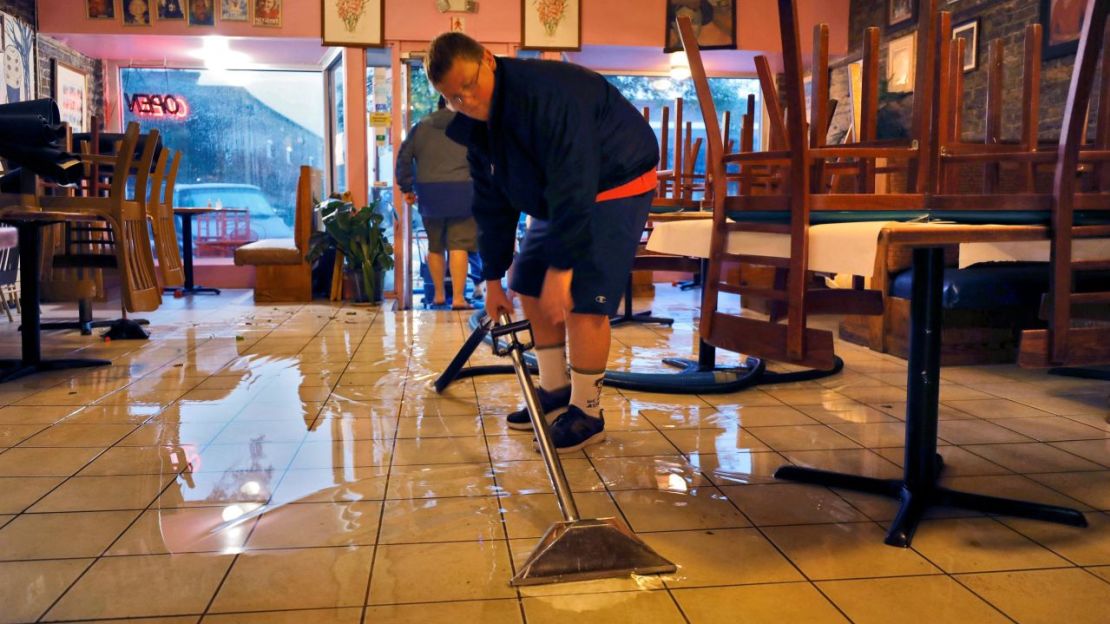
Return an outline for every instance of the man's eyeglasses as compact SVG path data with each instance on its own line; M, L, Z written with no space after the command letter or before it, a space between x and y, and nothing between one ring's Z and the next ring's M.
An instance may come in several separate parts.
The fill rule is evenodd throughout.
M480 77L481 69L485 59L479 62L474 77L469 81L460 87L459 93L450 97L450 102L456 106L461 105L466 97L474 93L477 89Z

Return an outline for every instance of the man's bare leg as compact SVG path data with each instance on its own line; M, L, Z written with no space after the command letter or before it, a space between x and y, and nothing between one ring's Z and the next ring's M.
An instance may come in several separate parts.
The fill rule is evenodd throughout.
M427 259L429 270L434 286L434 304L439 305L445 303L445 277L446 261L443 252L429 252Z
M468 268L468 252L461 250L450 250L448 253L449 265L453 291L452 296L452 307L458 309L464 309L468 307L465 297L465 290L468 278L467 272Z

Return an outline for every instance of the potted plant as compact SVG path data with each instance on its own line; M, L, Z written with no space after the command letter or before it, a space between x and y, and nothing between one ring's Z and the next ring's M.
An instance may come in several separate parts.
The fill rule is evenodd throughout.
M378 302L382 300L384 272L394 267L393 247L386 238L381 200L375 200L372 204L356 210L352 202L332 197L316 205L325 230L313 233L305 259L310 262L315 261L329 249L333 249L342 254L346 269L354 274L360 295L356 300Z

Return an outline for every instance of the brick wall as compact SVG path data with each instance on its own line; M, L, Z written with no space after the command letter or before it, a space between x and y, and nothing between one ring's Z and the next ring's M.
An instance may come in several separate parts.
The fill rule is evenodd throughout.
M997 39L1004 41L1005 72L1003 106L1003 139L1016 138L1020 130L1022 62L1025 26L1039 21L1040 0L956 0L941 5L953 13L953 26L958 25L976 17L980 17L978 69L964 73L964 139L969 140L981 139L984 133L984 116L987 82L986 62L990 41ZM1068 56L1043 62L1040 92L1040 114L1039 135L1044 140L1057 140L1074 56ZM909 33L916 27L913 23L889 32L885 30L887 0L851 0L850 11L849 60L860 58L864 29L871 25L882 28L880 58L881 75L885 75L886 47L890 40ZM891 117L908 127L912 96L884 101L883 106ZM1097 103L1092 103L1092 120Z
M98 60L85 56L49 37L40 35L36 37L36 88L38 97L53 97L53 75L54 61L59 61L86 73L90 78L90 110L94 115L103 110L104 77L101 64ZM0 10L37 28L35 0L0 0ZM74 1L74 10L84 11L83 3Z

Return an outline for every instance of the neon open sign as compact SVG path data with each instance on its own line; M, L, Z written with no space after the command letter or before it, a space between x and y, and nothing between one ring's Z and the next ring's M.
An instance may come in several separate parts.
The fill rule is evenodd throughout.
M126 96L128 108L132 114L140 117L185 119L188 115L189 109L186 99L180 95L138 94Z

